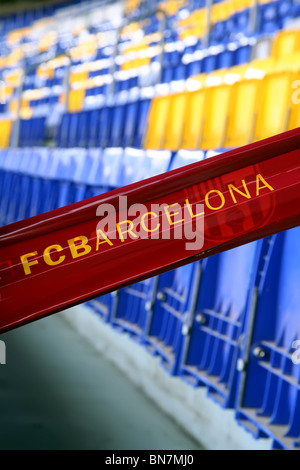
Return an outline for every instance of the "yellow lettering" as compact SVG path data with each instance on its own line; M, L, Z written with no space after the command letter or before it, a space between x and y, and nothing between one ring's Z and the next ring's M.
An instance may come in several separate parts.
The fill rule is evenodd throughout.
M157 217L159 216L154 212L148 212L144 214L143 215L141 218L141 225L144 230L148 232L154 232L159 229L160 225L159 221L154 229L148 229L145 224L145 219L148 215L152 216Z
M116 224L119 235L122 242L124 242L124 236L122 236L126 233L129 233L132 237L137 238L138 236L133 232L132 231L134 227L133 222L129 220L127 220ZM123 230L119 227L123 224L129 224L129 227L126 228L126 230Z
M190 199L186 199L185 201L188 209L189 215L190 213L191 218L196 218L198 216L204 215L204 211L199 213L194 214L191 207L189 200Z
M175 212L169 213L168 209L177 205L180 206L179 203L174 203L172 204L164 207L164 209L166 214L170 225L174 225L176 224L184 221L184 219L179 220L175 221L170 218L173 217L181 213L179 212Z
M20 259L24 269L25 275L31 274L31 271L30 266L37 264L38 264L38 260L37 259L29 261L28 262L28 258L31 257L35 256L38 254L37 251L35 251L21 256Z
M51 250L55 250L58 252L63 251L63 248L59 245L52 245L50 246L49 246L44 250L43 257L46 264L51 265L57 265L63 262L65 258L65 255L60 256L57 261L52 260L51 256L50 255Z
M205 196L205 202L208 208L212 210L217 210L221 209L224 205L225 203L225 199L222 193L218 190L210 190ZM219 206L215 207L212 206L209 201L209 197L211 193L217 193L219 196L221 200L221 204Z
M252 197L251 196L247 187L244 178L242 181L243 186L245 190L245 193L239 189L234 186L233 184L229 184L228 187L229 191L234 202L234 203L238 203L236 199L233 191L235 191L248 199Z
M98 251L100 245L104 243L106 243L110 245L111 246L113 246L113 244L111 240L107 237L101 229L98 229L97 232L97 238L96 251ZM100 241L99 236L100 235L101 235L103 239L104 240Z
M259 191L264 188L268 188L271 192L272 191L275 189L270 185L268 184L261 174L258 174L256 177L256 193L257 197L259 195ZM260 179L263 183L263 184L261 187L259 184Z
M68 240L68 242L73 259L74 259L87 254L91 251L91 247L88 243L88 238L85 236L79 236ZM74 243L78 241L82 242L77 244Z

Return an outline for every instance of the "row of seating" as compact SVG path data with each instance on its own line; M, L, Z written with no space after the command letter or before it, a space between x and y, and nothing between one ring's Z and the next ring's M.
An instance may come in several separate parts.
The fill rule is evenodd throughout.
M193 387L206 387L208 396L224 407L234 409L237 421L256 437L268 437L272 439L274 449L291 449L299 447L300 425L299 405L300 379L297 343L299 336L299 295L298 283L300 272L299 227L179 268L89 301L88 304L99 317L117 331L125 332L151 354L160 358L161 365L169 374L178 376ZM27 148L0 152L1 224L8 223L62 206L190 163L213 157L215 152L181 150L175 153L166 150L156 151L129 148L93 149L65 149Z
M102 105L85 111L64 114L59 128L58 141L60 147L89 147L98 146L102 148L117 146L144 147L148 149L168 149L176 152L179 148L194 149L208 149L231 148L268 137L299 126L300 120L297 85L298 75L293 69L300 67L295 59L298 55L293 55L290 60L291 70L285 60L282 72L276 61L276 67L272 67L270 61L255 61L244 67L226 69L219 73L198 76L187 82L187 90L165 94L157 95L151 98L155 90L147 89L147 93L135 90L132 94L117 94L114 99L103 101ZM22 137L22 141L26 145L34 145L35 141L29 141ZM276 114L273 113L276 104Z
M0 16L0 34L5 34L11 31L27 27L31 25L35 22L45 17L53 15L58 9L66 7L70 2L66 1L62 1L55 4L44 5L40 5L33 9L25 9L15 13L12 13ZM72 0L73 3L80 3L80 0Z
M154 97L151 102L144 144L145 148L167 148L175 151L181 148L194 149L199 148L206 149L231 148L239 146L274 135L299 126L300 118L297 95L298 73L300 67L299 54L290 57L290 63L278 64L273 68L269 60L255 61L251 62L244 67L233 68L205 76L194 77L189 83L195 91L186 91Z
M271 56L266 59L257 59L240 66L224 67L220 70L173 81L171 75L163 88L153 84L153 80L148 80L151 86L142 78L145 74L138 75L130 72L122 73L115 83L112 96L110 74L103 75L100 87L99 76L86 78L93 70L74 70L71 74L71 84L75 84L68 97L68 112L65 112L65 92L62 86L25 91L22 100L19 144L24 147L44 144L49 140L57 142L60 147L127 146L154 148L169 148L174 151L181 147L192 148L198 147L211 148L223 145L228 148L299 126L298 102L290 98L298 91L291 89L296 82L299 68L299 29L284 31L277 35L272 45ZM280 100L278 119L276 124L271 104ZM212 54L196 61L186 63L186 67L194 67L197 61L211 60L216 55ZM216 111L218 115L218 135L212 137L215 132L212 128ZM57 70L64 74L66 67L62 59L57 62ZM177 65L170 69L163 69L161 80L164 81L164 71L174 69L179 78L181 68ZM197 131L197 139L192 131L185 137L183 128L184 121L186 129ZM11 139L9 134L3 141L5 143ZM95 72L103 70L97 65ZM177 137L175 144L173 140L174 132ZM16 101L12 100L10 104L16 106ZM220 98L222 102L222 108L218 105ZM168 126L165 139L166 121ZM11 132L11 127L7 126L7 131ZM158 136L155 126L160 130ZM245 129L240 128L243 122ZM239 106L243 102L243 108Z

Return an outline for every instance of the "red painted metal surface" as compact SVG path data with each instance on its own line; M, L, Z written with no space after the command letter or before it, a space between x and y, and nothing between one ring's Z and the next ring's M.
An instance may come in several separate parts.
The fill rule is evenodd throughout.
M37 319L88 299L176 267L298 225L300 220L300 128L167 173L120 189L1 228L0 235L0 331L4 331ZM116 208L116 218L113 213L107 218L108 230L99 230L99 223L103 218L96 209L103 204L110 204ZM185 233L197 233L198 239L203 241L203 246L187 250L187 237L178 238L179 226ZM125 208L119 208L120 196L127 196L127 208L134 204L143 204L147 211L129 216ZM204 236L201 240L201 219L204 225ZM198 204L203 204L204 214L199 208Z

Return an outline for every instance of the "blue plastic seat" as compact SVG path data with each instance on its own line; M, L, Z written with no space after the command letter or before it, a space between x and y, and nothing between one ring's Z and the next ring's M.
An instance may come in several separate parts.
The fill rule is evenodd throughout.
M138 91L131 91L128 97L128 101L126 107L126 117L124 120L123 126L122 147L133 147L137 143L136 139L138 136L138 131L140 118L140 114L139 110L142 110L142 103L141 105ZM140 147L140 145L137 146Z
M88 121L89 123L87 133L87 145L89 148L93 148L97 147L98 143L98 133L99 125L100 111L99 109L96 109L88 111Z
M147 350L152 354L160 357L162 366L169 374L173 375L177 374L180 360L184 337L182 331L184 327L187 315L192 308L196 291L198 278L197 272L200 266L200 263L192 263L187 265L166 273L159 276L157 284L156 298L147 323L148 327L145 333L144 341Z
M194 311L189 312L188 328L186 337L180 370L180 374L183 379L195 386L208 386L208 395L225 407L234 407L237 393L236 383L237 379L236 365L239 349L239 342L249 311L249 296L258 262L262 242L253 242L211 257L202 261L200 284Z
M179 168L196 162L202 161L205 157L205 152L201 150L190 150L180 149L173 157L169 169L171 170Z
M43 191L43 179L49 168L49 151L45 148L37 148L33 149L13 149L9 151L11 161L14 161L14 166L9 165L10 177L10 183L11 187L6 187L3 200L4 204L6 199L5 194L9 194L9 203L7 207L6 223L11 223L18 220L42 213L44 210L44 205L47 200Z
M69 138L70 117L70 113L64 113L61 118L61 120L60 124L58 128L58 133L57 144L59 148L68 148Z
M19 169L19 181L20 195L18 204L15 215L15 221L24 219L30 215L31 196L33 183L33 177L38 168L39 160L38 154L37 150L34 150L29 148L25 148L20 150L19 151L21 154L21 159ZM13 152L18 152L19 149L14 149Z
M126 120L127 103L120 100L112 107L111 118L111 129L108 143L108 147L121 147L124 139L124 127Z
M208 53L208 54L203 57L202 64L202 73L206 73L207 74L211 72L217 68L217 54Z
M53 200L52 198L53 203L52 204L53 208L63 207L67 205L71 202L73 202L72 197L72 183L76 169L76 163L72 156L72 152L68 149L61 149L57 148L52 150L50 156L51 160L48 177L52 180Z
M52 198L52 191L53 180L49 178L49 175L51 164L49 148L38 148L32 149L31 157L33 165L29 167L28 176L30 178L31 192L29 205L30 215L31 216L43 213L54 208L54 201Z
M15 221L15 212L18 201L20 194L19 177L18 173L21 162L21 151L8 150L4 155L2 163L2 167L1 188L2 186L1 194L0 207L1 225L5 225L11 223Z
M233 22L233 26L232 31L233 35L232 39L233 39L237 38L235 37L242 34L240 33L247 35L249 31L249 27L250 9L246 8L242 10L235 13L232 18Z
M124 148L123 165L123 171L122 186L128 185L138 181L141 181L147 177L147 167L145 164L146 156L146 152L142 149L128 148Z
M187 63L186 66L186 78L189 78L190 76L197 75L201 73L202 73L202 60L196 58L192 58L192 60Z
M65 158L69 160L68 165L69 174L67 176L69 186L68 191L68 198L66 202L68 204L81 201L85 199L87 188L89 173L91 170L91 165L89 157L89 153L87 149L79 148L73 148L71 149L65 149L64 154Z
M136 115L137 120L136 121L135 131L133 140L133 144L132 146L136 148L142 148L143 146L143 141L146 130L147 122L148 115L151 101L151 99L146 97L141 97L139 101L138 102L138 107Z
M300 323L299 318L300 292L299 288L300 270L300 251L299 244L300 228L298 227L273 236L261 262L257 284L257 306L253 313L252 324L247 325L244 347L241 357L242 365L247 363L247 369L241 372L241 381L239 401L237 415L238 422L256 437L268 437L272 439L274 449L298 449L300 445L300 356L299 352L300 344Z
M169 64L167 64L163 66L162 71L162 75L161 82L164 83L169 83L174 79L175 71L175 67Z
M133 339L143 344L146 332L153 303L154 303L158 277L152 277L142 282L136 283L128 287L118 290L115 294L116 303L112 306L110 320L111 323L114 328L120 331L128 333Z
M89 111L82 110L78 115L78 123L77 134L77 138L76 142L72 142L72 146L86 148L88 144L88 136L90 124L90 118L89 120L90 115Z
M31 117L30 119L20 119L20 139L19 144L21 147L38 146L42 145L45 140L45 128L46 118L44 115L38 116L39 115Z
M98 146L99 146L104 149L108 147L110 139L111 126L112 118L112 105L104 104L100 109L99 115L98 126Z
M277 8L278 8L279 1L275 1L264 4L258 5L258 9L257 32L260 33L267 33L272 34L280 28L280 24L278 16L278 12Z
M86 191L85 198L93 197L100 194L104 192L105 190L103 175L103 150L99 148L93 148L88 150L91 166L90 172L87 181L87 186Z
M79 146L79 132L80 114L79 112L69 113L69 122L67 143L66 147L70 148L74 148Z
M145 153L144 163L145 167L145 178L147 178L161 174L168 171L171 162L172 156L172 152L169 150L146 150Z
M217 55L216 64L216 68L219 69L225 68L229 68L234 65L236 65L236 56L235 51L229 49L225 47L225 49Z
M240 45L236 50L234 56L235 54L234 61L234 65L241 65L249 62L250 61L251 53L251 47L248 43L247 45Z
M104 187L106 191L123 186L123 160L124 152L123 148L117 147L115 148L107 148L103 150L103 154L102 158L103 164L103 178L102 182Z

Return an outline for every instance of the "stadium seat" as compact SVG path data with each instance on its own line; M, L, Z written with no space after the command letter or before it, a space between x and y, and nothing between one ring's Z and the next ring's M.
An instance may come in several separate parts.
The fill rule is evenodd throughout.
M173 151L177 151L181 146L184 124L186 115L187 93L183 92L184 93L178 93L171 95L170 100L171 101L169 106L167 124L165 134L165 138L163 144L163 148L172 150Z
M249 294L257 267L259 254L261 247L261 242L255 242L230 250L202 261L199 288L194 309L189 314L180 370L180 376L194 386L206 386L208 390L208 395L224 407L234 407L236 400L236 385L237 375L236 368L239 349L239 341L244 330L246 318L249 313Z
M273 236L262 262L257 282L258 290L257 306L253 315L250 342L249 346L244 349L243 362L247 361L247 374L243 373L237 415L238 422L256 437L271 437L274 449L297 449L299 445L299 345L299 291L295 285L299 277L299 227Z
M288 126L289 111L291 104L291 85L294 80L294 74L291 72L278 72L266 76L263 80L262 93L260 97L258 107L259 111L257 115L253 138L254 141L260 140L285 131Z
M9 147L12 129L12 121L8 119L1 119L0 123L1 127L0 142L0 149L4 149Z
M183 336L182 331L187 319L188 313L192 307L197 286L198 277L197 273L200 267L200 263L192 263L164 274L160 275L158 280L156 297L150 317L144 340L146 349L153 355L159 357L163 368L171 375L177 375L179 364L183 342Z
M297 52L299 52L300 48L300 30L285 30L279 32L276 36L273 41L271 53L272 57L276 60L279 60L283 58L287 55Z
M174 156L170 165L169 171L170 170L176 169L196 162L202 161L205 157L205 152L201 150L192 150L180 149Z
M205 89L201 89L189 93L186 108L186 119L184 124L182 142L181 147L184 149L189 149L191 150L200 148L200 145L202 132L205 114L204 101L205 103Z
M214 87L210 87L206 89L204 107L206 112L204 120L203 129L200 144L201 148L206 150L222 148L224 145L229 109L233 94L233 89L231 85L222 85Z
M165 96L161 96L155 97L152 101L150 106L147 124L147 129L144 142L144 149L153 149L157 150L163 148L164 138L165 140L167 122L169 113L170 105L171 100L169 95Z
M225 137L223 145L224 148L232 148L241 146L252 142L255 121L258 111L259 88L261 87L261 81L256 79L242 80L232 85L232 92Z

